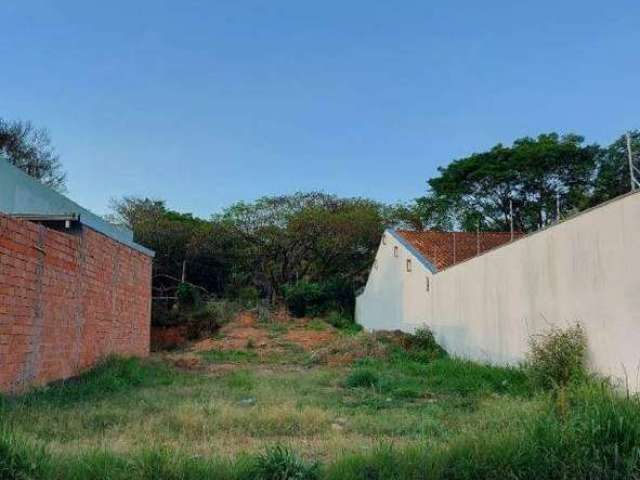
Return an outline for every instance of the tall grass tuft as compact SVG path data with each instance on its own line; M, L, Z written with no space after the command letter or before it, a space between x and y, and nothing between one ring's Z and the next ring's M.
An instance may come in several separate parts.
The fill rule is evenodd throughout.
M306 463L288 448L279 445L270 448L263 454L259 455L255 460L254 466L250 478L254 480L314 480L318 479L320 474L318 463Z
M381 379L378 373L373 370L373 369L365 367L358 367L350 372L345 381L345 386L352 388L364 387L365 388L375 388L381 385Z
M565 386L572 382L578 382L583 380L587 377L586 368L586 362L587 342L585 333L581 325L577 324L564 330L553 326L547 333L535 335L530 338L530 350L527 361L528 371L533 383L537 386L544 389L551 389Z
M4 429L0 431L0 480L28 480L34 478L40 478L42 469L44 465L48 460L44 450L34 448L19 439L9 432Z

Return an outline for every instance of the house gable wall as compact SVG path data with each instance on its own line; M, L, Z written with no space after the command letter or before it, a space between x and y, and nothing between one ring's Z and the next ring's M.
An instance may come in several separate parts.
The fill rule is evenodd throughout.
M400 260L407 254L399 243L399 259L384 253L385 263L392 263L381 273L373 270L366 289L357 299L357 321L369 329L399 329L410 332L422 323L431 327L440 343L452 354L494 364L515 364L525 359L530 337L547 330L552 326L565 327L579 322L587 332L589 361L593 370L628 384L631 390L640 390L640 275L640 194L631 194L588 211L568 220L433 274L431 293L426 295L407 279Z

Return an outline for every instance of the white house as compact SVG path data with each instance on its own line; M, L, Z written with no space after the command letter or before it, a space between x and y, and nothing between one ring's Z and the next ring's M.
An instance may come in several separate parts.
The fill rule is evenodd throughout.
M472 233L410 232L387 230L382 239L365 288L356 300L356 320L368 330L396 329L411 332L421 325L429 325L442 346L452 354L496 364L514 364L525 358L531 336L547 330L552 326L563 327L579 322L586 331L590 366L597 372L623 380L633 390L640 390L640 238L640 193L633 193L613 200L537 232L511 241L509 234L482 234L478 237Z
M511 240L511 233L486 232L477 234L465 232L445 232L433 230L419 232L389 229L384 233L365 288L356 300L356 320L366 328L372 330L400 330L412 333L419 326L431 323L427 315L427 307L435 287L433 278L436 273L475 256Z

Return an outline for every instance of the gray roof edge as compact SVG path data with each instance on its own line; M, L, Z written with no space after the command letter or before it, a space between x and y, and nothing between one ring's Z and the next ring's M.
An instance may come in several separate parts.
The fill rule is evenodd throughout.
M389 234L400 243L411 253L415 256L420 263L432 273L437 273L438 269L417 249L408 241L403 237L393 228L389 228L384 231Z
M156 256L153 251L134 242L132 230L118 227L106 221L97 215L82 207L74 201L42 184L11 164L0 155L0 211L12 215L16 214L26 216L74 215L78 217L81 223L102 234L120 243L151 257Z
M82 216L80 213L79 219L80 223L85 226L93 230L98 233L106 236L114 241L129 247L139 252L152 258L156 257L155 256L155 252L135 242L121 239L107 233L97 228L89 222L84 221Z

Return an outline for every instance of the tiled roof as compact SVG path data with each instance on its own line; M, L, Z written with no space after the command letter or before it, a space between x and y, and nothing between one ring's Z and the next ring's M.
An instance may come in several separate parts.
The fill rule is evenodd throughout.
M471 232L446 232L434 230L420 231L397 230L396 233L408 242L439 270L442 270L496 247L509 242L511 238L510 232L482 232L478 234ZM513 238L518 238L522 234L516 233Z

